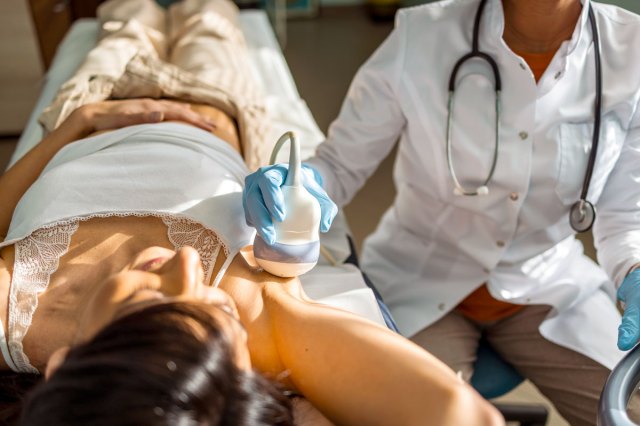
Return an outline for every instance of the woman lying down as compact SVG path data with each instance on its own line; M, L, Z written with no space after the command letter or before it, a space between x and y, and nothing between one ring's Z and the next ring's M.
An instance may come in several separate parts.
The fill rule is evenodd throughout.
M241 200L242 181L248 172L242 156L260 151L256 144L259 125L250 123L234 91L214 86L210 77L199 91L223 102L191 103L152 99L100 100L96 96L114 97L119 85L133 74L131 66L153 35L156 50L167 29L152 28L154 14L163 13L150 1L107 2L99 12L104 29L117 22L106 32L73 81L86 91L79 97L68 84L43 119L51 132L0 178L0 235L6 236L0 246L0 317L3 328L1 369L45 375L26 402L20 423L27 425L197 425L293 425L292 395L302 395L330 421L343 425L478 425L503 423L496 411L447 367L404 338L357 316L313 302L304 294L298 279L279 279L257 269L247 247L253 233L244 223ZM221 0L184 2L173 8L172 56L157 50L156 57L176 58L196 46L213 68L193 65L190 69L215 70L221 63L206 57L202 43L216 52L242 52L235 37L223 37L220 28L233 28L233 7ZM151 74L164 76L157 94L164 96L179 84L199 84L199 80L169 66ZM94 58L101 58L101 67L120 63L129 67L115 80L112 68L96 75ZM135 58L120 58L125 52L135 52Z
M492 407L435 358L396 334L355 315L314 303L305 296L298 279L280 279L254 268L249 249L235 256L215 289L206 275L217 276L242 235L233 234L242 227L243 215L218 210L217 200L236 194L225 190L242 167L241 157L216 135L183 123L142 124L85 139L81 136L100 126L100 119L127 119L127 110L148 109L179 119L183 107L168 102L138 101L108 101L79 109L2 178L2 195L10 198L10 183L44 163L45 150L64 146L20 200L11 226L17 229L39 227L27 236L2 249L0 269L3 315L9 349L1 368L45 373L47 379L36 389L24 410L22 423L31 425L142 424L148 425L293 424L287 393L301 393L332 422L346 425L403 424L464 425L500 423ZM190 195L207 201L218 216L213 227L179 214L137 210L132 215L121 211L106 213L103 204L147 197L156 181L158 198L205 188L213 193L207 198L198 193ZM37 216L61 202L68 209L81 194L83 203L102 204L95 214L66 219L57 225L40 226ZM186 172L194 181L191 187L174 187L164 176ZM165 143L171 153L165 160L155 155ZM131 176L142 171L155 173L134 181ZM49 286L41 284L50 272ZM241 174L235 184L239 192ZM100 191L88 191L96 184Z

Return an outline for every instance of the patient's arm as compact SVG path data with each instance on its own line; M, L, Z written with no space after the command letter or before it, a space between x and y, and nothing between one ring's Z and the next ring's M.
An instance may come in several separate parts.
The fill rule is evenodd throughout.
M268 376L297 389L316 407L334 423L344 425L387 425L391 424L412 425L461 425L502 424L500 415L469 386L461 381L447 366L407 339L358 316L311 301L305 296L298 279L280 279L251 267L251 253L242 251L248 263L240 255L235 259L221 283L221 288L228 292L236 302L241 319L249 334L248 343L254 367Z
M0 236L6 236L15 207L22 196L40 174L49 161L64 145L88 135L89 129L86 121L80 112L76 111L57 129L48 135L0 177Z
M165 121L182 121L209 131L214 130L215 126L209 119L194 111L186 104L165 100L136 99L119 101L106 101L83 106L74 111L62 124L48 135L0 177L0 238L6 236L14 210L21 197L38 177L47 164L60 149L70 143L83 138L95 132L120 128L132 125Z
M266 286L264 294L265 308L271 320L274 338L281 359L297 389L335 423L347 425L387 425L391 424L412 425L468 425L501 424L502 420L496 410L469 386L461 381L449 368L425 351L402 337L373 323L343 311L299 299L277 286Z

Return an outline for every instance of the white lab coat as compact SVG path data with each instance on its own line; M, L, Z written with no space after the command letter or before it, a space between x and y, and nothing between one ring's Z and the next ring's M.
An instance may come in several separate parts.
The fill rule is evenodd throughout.
M456 195L445 157L448 81L455 61L471 49L473 21L478 0L448 0L398 11L395 30L357 73L338 117L311 163L320 170L329 194L340 206L347 203L400 139L394 174L397 197L374 233L365 242L362 265L390 307L403 334L410 336L440 318L485 281L494 298L518 304L548 304L554 307L539 329L547 339L585 354L611 369L623 354L615 346L620 317L613 302L614 285L619 286L630 267L640 261L640 59L636 53L640 42L640 17L613 6L593 4L601 40L603 84L603 111L600 144L588 199L596 205L598 214L594 232L600 267L586 257L568 222L569 207L579 198L591 146L595 87L593 46L586 1L571 40L564 42L538 84L525 61L510 50L501 37L505 21L500 0L489 0L482 17L479 46L497 61L502 79L501 145L488 196L465 197ZM492 74L484 61L467 64L460 72L456 89L452 150L455 170L463 186L477 188L488 175L494 148L494 99Z

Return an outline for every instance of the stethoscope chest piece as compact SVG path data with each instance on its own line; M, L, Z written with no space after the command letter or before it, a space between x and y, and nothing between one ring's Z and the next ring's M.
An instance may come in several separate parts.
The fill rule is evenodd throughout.
M584 199L581 199L573 204L570 210L569 218L571 227L577 232L586 232L593 226L596 216L596 211L594 205L590 202Z

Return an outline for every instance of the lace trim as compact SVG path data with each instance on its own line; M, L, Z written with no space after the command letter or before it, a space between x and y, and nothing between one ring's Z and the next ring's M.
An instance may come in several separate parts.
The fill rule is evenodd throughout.
M38 294L46 290L48 286L51 274L58 268L60 257L67 252L71 237L78 227L78 221L37 230L27 237L15 244L15 259L9 298L9 319L7 332L9 352L19 372L39 374L38 370L33 367L23 349L22 341L27 332L38 304Z
M205 283L209 283L220 249L223 248L226 256L229 255L228 249L222 242L216 233L193 221L193 220L180 217L163 216L162 219L168 230L168 238L176 250L186 246L194 247L198 252L200 256L203 269L205 273Z
M229 257L229 249L216 233L197 221L180 215L136 212L128 213L115 212L94 214L89 216L71 218L43 226L15 244L15 259L8 304L9 318L7 333L8 346L10 355L17 368L17 372L39 374L38 370L31 365L22 344L24 338L32 322L33 315L38 306L38 294L45 291L49 284L51 274L56 271L59 265L59 260L68 250L71 238L78 228L80 222L95 218L118 217L159 217L167 227L168 238L176 250L186 246L192 246L199 252L206 279L209 283L220 249Z

